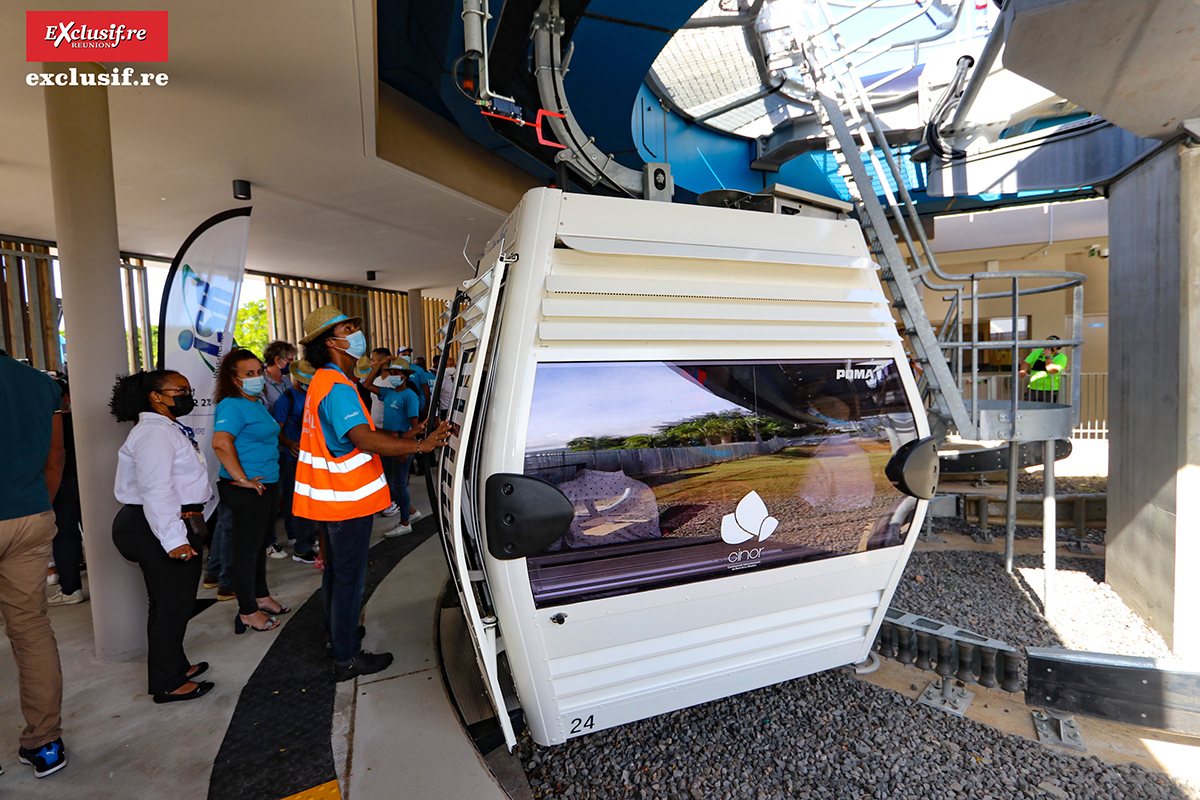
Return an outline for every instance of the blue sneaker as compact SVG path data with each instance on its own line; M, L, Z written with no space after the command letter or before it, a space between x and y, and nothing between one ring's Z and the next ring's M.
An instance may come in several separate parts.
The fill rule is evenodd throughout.
M19 748L19 761L23 764L34 766L34 777L39 778L47 776L66 766L65 749L61 738L35 749Z

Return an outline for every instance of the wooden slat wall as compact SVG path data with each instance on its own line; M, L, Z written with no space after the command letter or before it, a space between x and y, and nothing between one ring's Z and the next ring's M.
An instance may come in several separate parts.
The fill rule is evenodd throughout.
M402 292L328 283L264 274L268 289L269 330L271 338L297 343L303 335L303 322L307 314L323 305L335 304L348 316L358 316L364 319L364 330L371 348L383 346L393 350L407 342L407 295Z
M2 345L9 354L16 358L25 360L37 369L59 371L63 367L60 354L58 328L59 306L53 284L52 255L47 245L0 239L0 323L3 329Z
M366 289L372 324L372 332L369 337L371 347L386 347L394 353L399 347L408 343L408 297L406 293L374 289Z
M145 259L123 256L121 265L122 297L125 318L128 364L131 371L156 368L155 351L157 343L151 333L150 301Z
M444 338L441 329L443 323L441 315L449 309L450 303L444 300L428 297L422 297L423 313L423 320L426 342L431 353L436 354L440 352L442 343ZM450 354L457 360L459 353L459 343L452 343ZM456 332L461 324L461 320L455 327ZM432 357L427 362L432 367Z

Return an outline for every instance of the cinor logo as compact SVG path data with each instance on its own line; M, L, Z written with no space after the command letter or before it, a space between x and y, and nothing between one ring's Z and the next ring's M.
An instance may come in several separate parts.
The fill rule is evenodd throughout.
M764 541L774 533L778 525L778 520L770 516L763 501L756 491L751 491L738 504L733 514L725 515L722 520L722 540L728 544L737 545L756 537L760 543Z

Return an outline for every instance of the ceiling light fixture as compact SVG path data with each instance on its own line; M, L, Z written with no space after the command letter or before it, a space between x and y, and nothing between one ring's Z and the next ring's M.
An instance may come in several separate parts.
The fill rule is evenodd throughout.
M240 200L247 201L251 199L251 185L249 181L236 179L233 182L233 195L235 199Z

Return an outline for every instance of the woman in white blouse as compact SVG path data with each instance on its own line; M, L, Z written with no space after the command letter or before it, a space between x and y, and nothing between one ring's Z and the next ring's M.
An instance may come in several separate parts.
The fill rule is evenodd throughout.
M193 680L208 669L207 661L192 665L184 652L183 641L194 605L202 564L195 549L189 543L182 513L200 511L212 494L204 458L190 429L178 420L194 408L195 403L189 383L183 375L170 371L139 372L117 380L109 407L119 422L137 421L118 453L115 493L117 500L124 504L113 523L113 541L122 555L142 568L149 599L148 640L148 689L156 704L193 699L208 694L214 683Z

